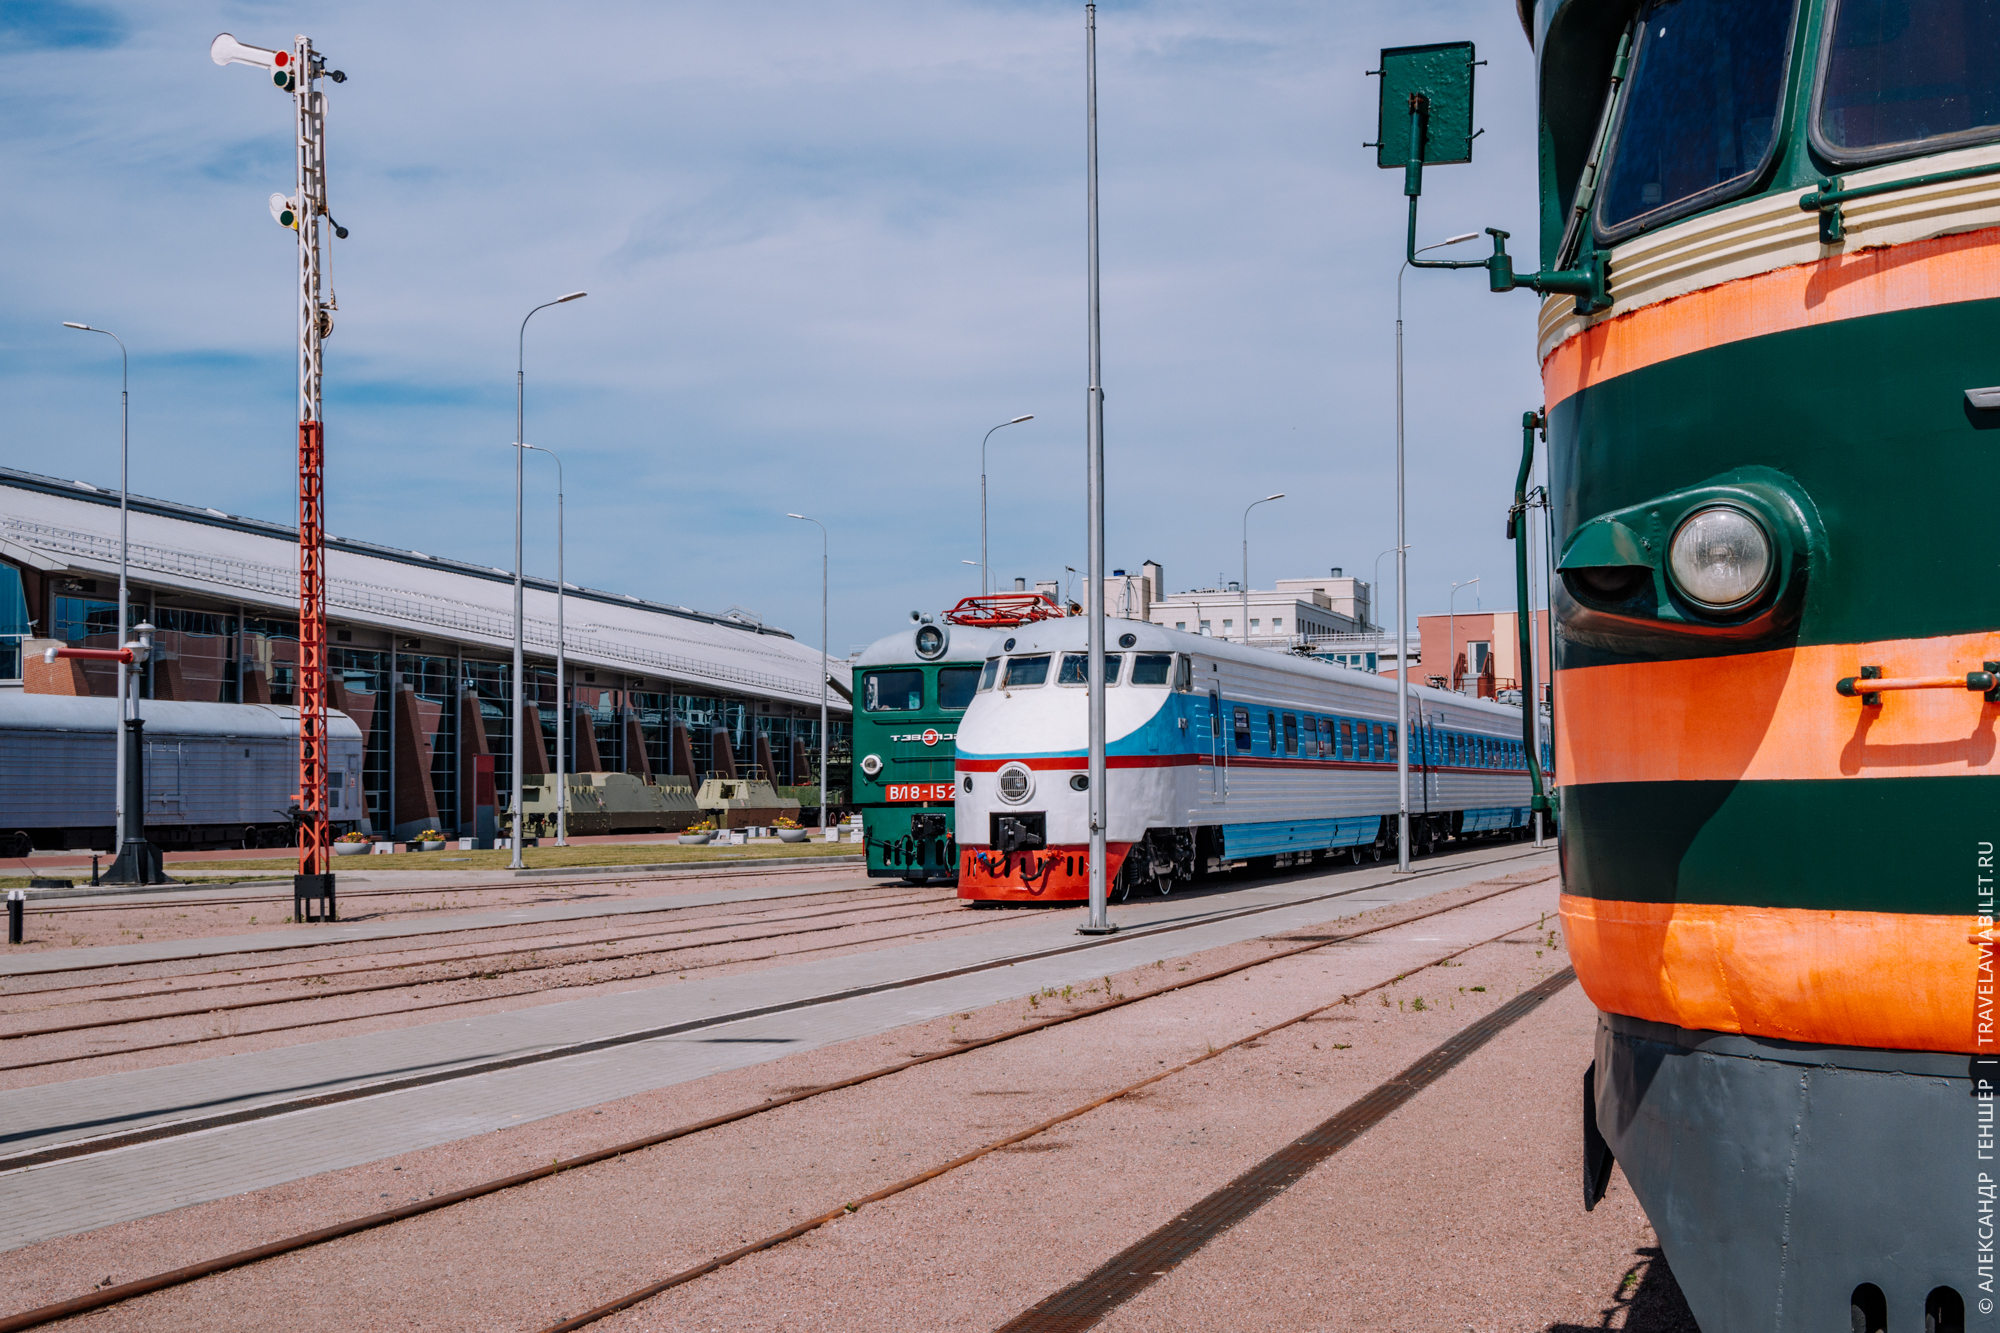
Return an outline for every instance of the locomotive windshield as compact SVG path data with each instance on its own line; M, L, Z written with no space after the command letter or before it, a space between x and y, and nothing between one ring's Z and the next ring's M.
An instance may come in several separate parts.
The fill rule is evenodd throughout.
M1901 147L1939 138L1983 139L2000 133L2000 4L1992 0L1838 0L1822 81L1814 134L1822 150L1837 158L1891 157Z
M864 705L865 711L916 711L922 709L923 673L918 668L868 672L863 679Z
M977 666L941 667L938 672L937 689L937 707L942 710L962 710L968 706L976 690L982 669Z
M1058 685L1087 686L1087 653L1072 653L1064 655L1059 671ZM1123 658L1122 654L1106 654L1104 658L1104 678L1107 686L1115 685L1119 678Z
M1672 0L1646 8L1639 21L1635 51L1598 210L1598 228L1605 239L1614 239L1707 206L1750 188L1770 156L1786 78L1793 0Z
M1051 659L1049 654L1010 657L1007 662L1004 685L1008 688L1017 688L1039 686L1046 682Z

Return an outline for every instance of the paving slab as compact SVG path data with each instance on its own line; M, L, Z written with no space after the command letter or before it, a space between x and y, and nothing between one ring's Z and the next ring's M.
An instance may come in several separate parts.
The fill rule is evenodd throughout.
M460 1020L0 1093L0 1150L10 1154L230 1109L280 1106L289 1098L340 1088L356 1089L414 1071L441 1071L672 1024L687 1025L674 1034L143 1143L0 1174L0 1250L442 1143L975 1007L1273 933L1306 928L1553 861L1554 853L1498 848L1470 852L1405 879L1387 868L1304 876L1233 890L1118 906L1119 935L1085 942L1074 933L1081 909L1038 912L1006 931L929 942Z

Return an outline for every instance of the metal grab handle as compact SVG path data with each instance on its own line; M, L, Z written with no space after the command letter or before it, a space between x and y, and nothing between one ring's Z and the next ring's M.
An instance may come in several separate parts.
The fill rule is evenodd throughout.
M1986 702L2000 702L2000 661L1984 661L1981 670L1967 672L1963 675L1896 678L1884 678L1880 666L1863 666L1858 677L1843 678L1836 683L1836 690L1843 697L1860 697L1864 706L1880 706L1882 692L1933 689L1960 689L1981 694Z
M97 649L51 648L44 651L44 662L51 665L60 658L111 661L130 663L135 662L135 654L131 647L116 649Z

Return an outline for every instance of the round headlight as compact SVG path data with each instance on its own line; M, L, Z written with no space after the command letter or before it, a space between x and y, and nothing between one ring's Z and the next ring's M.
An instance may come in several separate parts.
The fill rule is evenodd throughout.
M915 649L919 657L926 660L935 659L944 653L947 643L947 639L944 629L934 624L922 626L915 634Z
M973 789L973 777L969 774L965 774L962 779L962 788L964 792L971 793Z
M1729 610L1751 601L1765 588L1773 568L1770 538L1753 517L1735 508L1716 506L1697 511L1684 520L1671 540L1669 565L1676 588L1685 596L1707 610Z
M872 778L879 774L883 766L883 762L879 756L874 754L869 754L862 759L860 767L865 775Z
M1017 763L1004 766L997 775L997 789L1002 799L1011 803L1019 803L1029 798L1033 791L1033 779L1030 770L1023 765Z

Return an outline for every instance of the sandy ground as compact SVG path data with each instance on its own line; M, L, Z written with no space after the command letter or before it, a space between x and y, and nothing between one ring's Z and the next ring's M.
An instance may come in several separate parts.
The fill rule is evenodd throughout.
M992 1329L1092 1268L1566 961L1553 928L1555 885L1548 878L1506 896L780 1109L720 1129L90 1315L92 1329L268 1328L279 1309L287 1329L534 1329L857 1197L1267 1026L1504 931L1494 942L1160 1083L605 1321L608 1329ZM1264 1209L1110 1317L1117 1329L1691 1330L1622 1180L1593 1215L1581 1212L1577 1103L1594 1014L1573 985ZM999 1004L385 1161L14 1251L0 1267L0 1308L20 1309L612 1143L936 1049L1102 997L1102 993ZM1271 942L1251 942L1106 978L1120 995L1273 951ZM1477 892L1463 890L1370 915L1395 920Z

